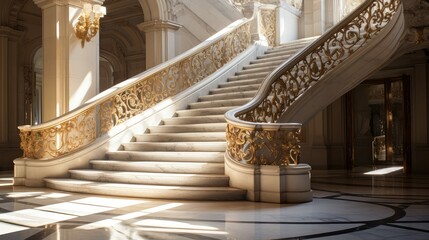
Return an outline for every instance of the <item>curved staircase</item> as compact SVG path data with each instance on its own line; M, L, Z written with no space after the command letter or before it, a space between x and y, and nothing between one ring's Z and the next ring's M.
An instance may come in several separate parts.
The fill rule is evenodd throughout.
M45 179L47 186L51 188L75 192L149 198L165 198L203 200L241 200L246 198L246 190L229 187L229 177L224 174L224 156L226 148L225 130L226 126L224 115L227 111L242 105L250 101L257 91L264 78L288 58L315 39L311 38L293 42L267 50L265 54L252 61L234 76L228 78L227 82L221 84L208 95L200 97L198 102L189 103L188 109L176 111L175 117L162 120L162 125L151 127L144 133L134 136L134 141L121 144L123 149L106 153L106 159L95 159L90 161L92 168L69 170L70 178L51 178Z

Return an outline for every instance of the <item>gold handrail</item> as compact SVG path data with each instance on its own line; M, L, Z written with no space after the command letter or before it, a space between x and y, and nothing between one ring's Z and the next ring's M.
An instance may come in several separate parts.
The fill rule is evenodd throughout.
M165 99L175 95L212 74L246 49L251 44L250 27L251 19L237 21L224 29L224 33L209 41L202 43L195 52L195 48L167 62L160 68L147 74L138 75L136 81L131 81L127 84L120 84L109 89L112 92L101 97L97 97L77 109L49 122L34 126L20 126L21 147L24 153L24 157L36 159L49 159L59 157L81 149L103 136L112 128L146 110Z
M380 32L393 17L401 5L401 0L368 0L359 6L356 10L302 51L284 63L269 75L265 79L255 98L243 106L227 112L225 116L228 124L227 129L227 156L238 162L259 165L286 165L298 163L300 154L299 138L301 124L276 123L289 106L308 89L338 66L345 60L365 45Z

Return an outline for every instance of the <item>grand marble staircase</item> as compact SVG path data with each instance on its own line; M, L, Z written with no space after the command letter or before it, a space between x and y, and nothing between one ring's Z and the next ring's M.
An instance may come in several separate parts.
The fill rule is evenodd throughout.
M134 136L135 141L123 143L120 150L106 153L106 159L95 159L90 161L92 168L69 170L70 178L62 179L49 178L44 180L48 187L66 191L136 197L211 200L236 200L245 199L246 191L229 187L229 177L224 174L224 157L226 146L225 132L226 124L224 116L226 111L246 103L255 95L263 79L281 63L308 44L313 38L293 42L267 50L265 54L252 61L234 76L228 78L228 81L211 90L209 95L201 96L198 102L190 102L187 109L177 111L174 117L165 119L159 126L151 127L144 133Z

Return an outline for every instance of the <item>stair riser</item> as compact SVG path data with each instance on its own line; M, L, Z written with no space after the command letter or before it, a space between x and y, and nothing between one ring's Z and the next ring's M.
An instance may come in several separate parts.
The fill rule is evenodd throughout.
M147 134L135 136L136 140L136 142L195 142L202 141L200 142L215 141L225 141L226 139L226 135L223 131L219 133L204 133L200 135L195 135L183 134L179 135L175 134L171 134L162 136L156 135L158 136L151 136L151 134Z
M210 152L206 153L200 152L196 154L192 152L181 152L183 153L177 152L134 152L119 151L115 152L111 152L107 153L107 158L112 160L133 161L155 161L178 162L197 162L220 163L224 163L224 152Z
M197 156L199 151L206 152L224 152L226 149L226 142L220 142L212 143L214 142L187 143L183 143L179 142L175 143L167 143L161 142L159 143L124 143L123 145L126 151L178 151L183 152L181 151L194 152Z
M208 123L210 124L206 124L184 125L162 125L155 127L153 127L149 128L149 132L152 133L175 133L196 132L225 132L226 127L227 123Z
M258 59L250 61L250 64L267 63L267 62L280 61L285 61L289 58L291 57L289 55L285 55L285 56L276 57L268 58Z
M184 110L178 111L176 112L179 117L199 116L221 115L223 115L228 111L236 107L232 106L229 106L231 107L218 108L206 109L196 109Z
M253 84L260 83L257 81L260 81L264 79L270 72L267 72L263 74L251 74L236 76L229 77L227 82L219 84L219 87L228 87L239 86L247 84Z
M247 79L238 81L232 80L225 83L219 84L218 88L223 88L230 87L246 85L259 84L263 81L268 74L267 75L263 75L265 76L260 78L254 79Z
M260 84L257 84L253 85L241 86L226 88L220 88L211 90L210 93L213 94L231 93L241 92L246 91L251 91L258 90L260 86Z
M145 198L166 199L189 200L227 200L231 201L238 200L246 200L246 192L242 190L229 191L227 190L209 190L211 189L203 190L186 190L170 188L160 189L155 189L121 188L114 185L104 184L102 186L90 185L85 185L83 186L71 184L64 184L54 183L47 181L46 183L47 187L64 191L83 193L119 196Z
M274 69L278 67L283 61L273 61L271 62L261 63L255 64L251 64L243 67L244 70L249 70L257 68L266 67L272 67Z
M211 116L196 118L191 118L193 117L185 118L181 118L177 117L169 119L164 119L163 122L164 125L175 125L194 124L214 123L225 123L226 121L224 116L222 115L215 115L217 116L209 117Z
M161 162L154 163L152 162L147 163L143 162L133 163L135 162L114 162L110 161L97 163L96 161L91 161L93 168L98 170L113 171L131 171L140 172L163 173L174 173L197 174L224 174L224 163L168 163L164 164Z
M275 66L270 66L272 67L264 67L249 69L245 69L240 71L236 73L237 76L244 75L256 74L261 73L263 72L268 73L275 69Z
M256 92L257 91L249 91L245 92L234 93L224 94L219 94L203 96L198 99L202 102L205 101L224 100L238 99L245 98L251 98L255 96Z
M177 177L179 176L171 176L164 174L139 174L128 172L99 173L89 172L75 172L71 171L71 178L76 179L90 181L103 182L118 183L137 184L152 185L185 186L194 186L217 187L225 187L229 186L229 179L227 176L221 177L201 177L197 175L191 175L193 174Z
M202 102L198 102L190 104L189 103L189 107L192 109L209 108L223 107L230 106L235 106L237 107L242 105L251 100L249 99L233 99L229 100L222 100Z

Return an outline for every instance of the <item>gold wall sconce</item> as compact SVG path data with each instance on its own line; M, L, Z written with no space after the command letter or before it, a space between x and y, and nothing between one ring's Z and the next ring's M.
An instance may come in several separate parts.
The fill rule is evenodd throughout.
M83 49L85 42L89 42L98 32L99 28L99 20L106 15L106 7L102 6L98 4L91 5L90 3L84 3L82 11L74 28L77 38L81 39L81 45Z

